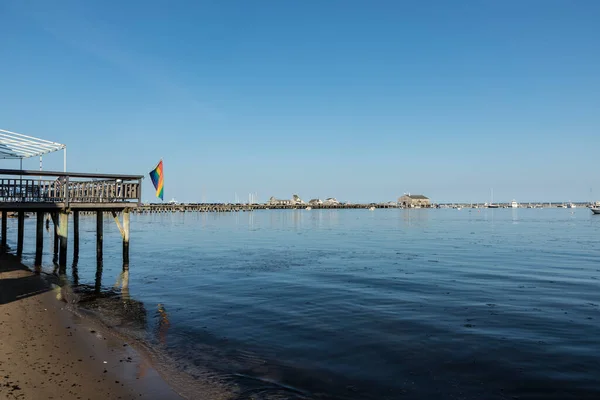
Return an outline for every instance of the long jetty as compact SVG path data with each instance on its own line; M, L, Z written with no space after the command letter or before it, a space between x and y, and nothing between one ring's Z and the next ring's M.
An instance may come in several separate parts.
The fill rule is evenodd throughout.
M141 214L158 213L187 212L240 212L275 209L280 210L292 210L296 209L301 210L309 207L314 210L323 209L367 209L372 207L377 208L399 208L395 205L385 204L326 204L318 205L298 204L294 205L268 204L237 204L215 203L202 203L170 204L155 203L137 206L132 212Z

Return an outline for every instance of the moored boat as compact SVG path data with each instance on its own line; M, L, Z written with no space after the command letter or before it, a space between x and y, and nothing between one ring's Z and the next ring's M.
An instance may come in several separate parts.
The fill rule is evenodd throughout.
M600 214L600 208L591 208L592 213L595 214Z

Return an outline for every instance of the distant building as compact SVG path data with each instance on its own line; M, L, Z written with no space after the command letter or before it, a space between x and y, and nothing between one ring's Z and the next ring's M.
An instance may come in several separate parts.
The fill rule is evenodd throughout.
M337 199L333 198L328 198L322 203L325 205L339 205L340 203Z
M323 203L323 201L317 198L318 199L312 199L309 201L309 205L322 205Z
M405 194L398 199L398 205L402 207L409 208L424 208L431 207L431 202L429 198L425 196L421 195L417 195Z
M278 199L272 196L269 200L267 204L270 205L292 205L294 204L293 200L289 199Z
M292 200L293 204L298 205L305 205L306 203L296 194L294 194Z

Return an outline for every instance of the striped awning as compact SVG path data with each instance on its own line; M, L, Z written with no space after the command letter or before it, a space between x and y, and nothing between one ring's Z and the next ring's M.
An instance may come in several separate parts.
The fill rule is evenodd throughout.
M0 129L0 159L20 159L38 156L49 153L65 149L66 145L17 133Z

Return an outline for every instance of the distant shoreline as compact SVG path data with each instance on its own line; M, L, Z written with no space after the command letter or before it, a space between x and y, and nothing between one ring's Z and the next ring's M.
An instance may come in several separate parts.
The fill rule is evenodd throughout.
M402 207L394 203L362 203L358 204L344 203L328 205L324 204L317 204L313 205L309 204L241 204L219 203L147 203L133 209L132 212L137 213L186 212L243 212L261 210L325 210L348 209L417 209L421 208L428 209L461 208L488 208L487 203L435 203L428 207ZM588 208L592 205L588 202L528 202L518 204L518 208L565 208L569 204L575 205L575 208ZM493 203L494 207L489 208L512 208L510 203Z

